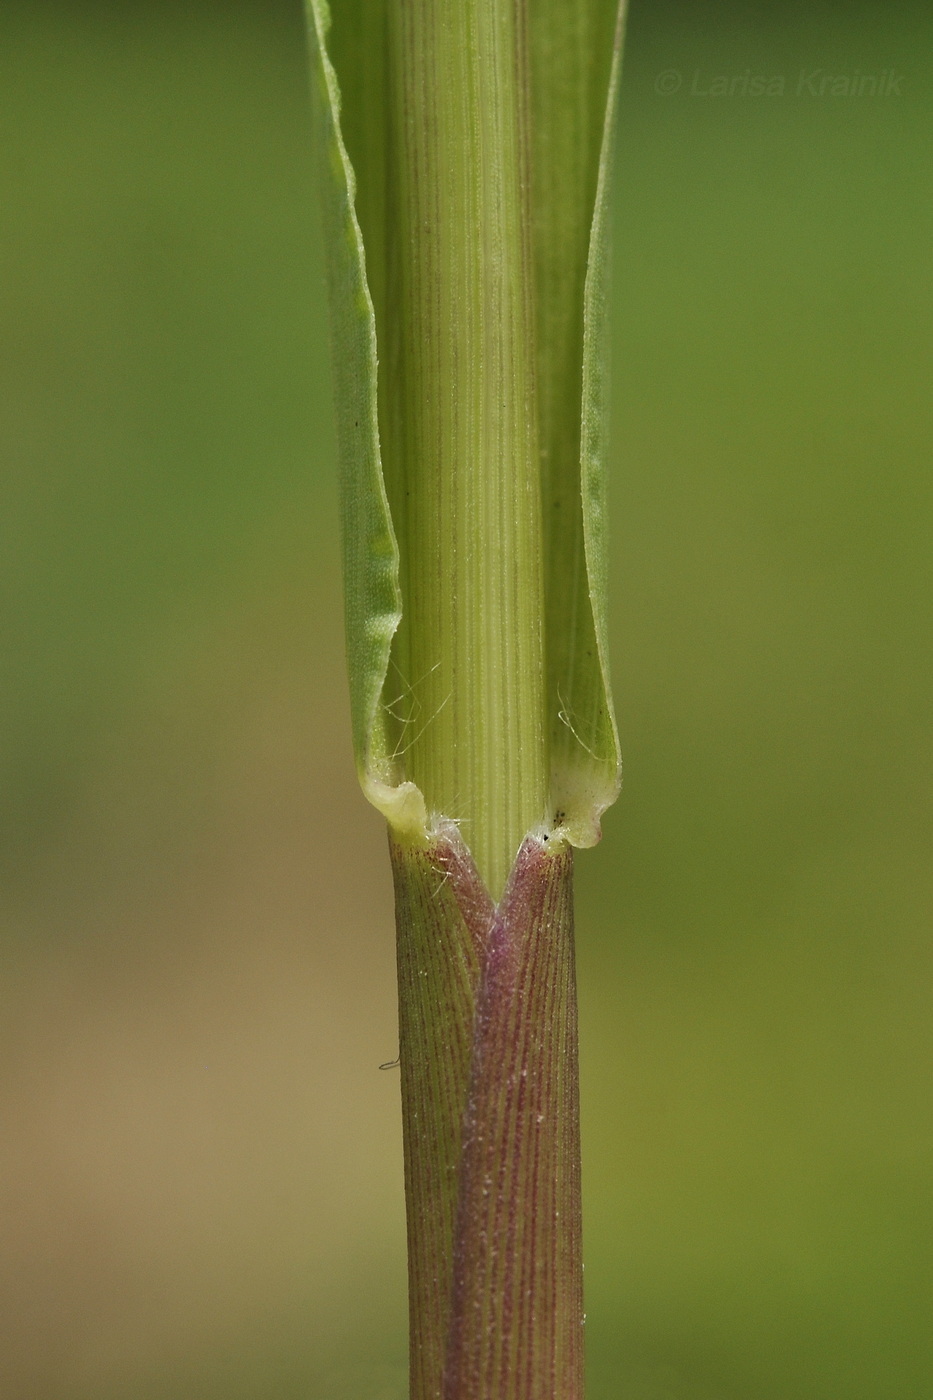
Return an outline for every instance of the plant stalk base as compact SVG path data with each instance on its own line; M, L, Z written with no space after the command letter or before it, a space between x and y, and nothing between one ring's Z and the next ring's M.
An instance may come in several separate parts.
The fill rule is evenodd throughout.
M396 895L403 1117L409 1258L411 1400L583 1400L583 1329L577 1024L573 944L572 852L529 835L521 846L499 905L494 905L455 827L448 827L426 848L391 843Z

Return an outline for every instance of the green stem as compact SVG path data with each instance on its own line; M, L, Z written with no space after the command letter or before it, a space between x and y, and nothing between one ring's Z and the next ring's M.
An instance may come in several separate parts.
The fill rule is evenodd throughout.
M389 191L396 242L389 250L387 309L392 395L384 421L386 478L401 551L403 619L395 650L405 708L398 712L407 775L423 791L429 812L457 821L492 897L499 898L522 838L546 816L548 773L546 724L540 479L535 381L534 266L531 250L528 96L530 90L523 4L513 0L399 0L388 7L390 114Z
M522 0L399 0L388 7L388 194L392 240L387 250L385 405L382 418L387 487L399 537L403 615L393 657L403 685L398 720L407 776L420 788L440 833L427 847L393 841L398 930L401 1067L410 1266L412 1400L574 1400L582 1394L582 1267L580 1259L579 1154L569 849L553 855L544 833L548 792L542 519L536 383L535 274L530 225L530 77Z

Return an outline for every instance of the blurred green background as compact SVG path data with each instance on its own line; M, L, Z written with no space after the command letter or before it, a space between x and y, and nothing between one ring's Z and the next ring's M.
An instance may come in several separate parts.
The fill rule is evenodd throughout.
M350 754L342 654L327 328L299 3L7 4L0 13L2 343L2 977L0 983L0 1395L25 1400L403 1400L406 1344L398 1079L376 1070L396 1049L390 884L381 823L357 792ZM578 860L590 1400L927 1400L933 1392L933 1032L931 429L933 16L918 5L633 3L626 59L615 201L614 658L627 781L601 847ZM818 96L822 76L879 75L901 78L885 96ZM783 95L742 96L742 75L784 78ZM705 95L717 77L739 80L734 96Z

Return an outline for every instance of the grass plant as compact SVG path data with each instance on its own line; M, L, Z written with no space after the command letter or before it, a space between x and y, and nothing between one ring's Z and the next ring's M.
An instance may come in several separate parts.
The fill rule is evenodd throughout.
M605 642L605 291L607 189L623 15L617 0L340 0L310 0L309 18L321 130L342 494L347 635L354 737L362 788L388 819L397 913L401 1073L408 1228L411 1400L572 1400L583 1395L583 1327L576 1003L573 954L572 851L598 840L600 815L618 793L619 761Z

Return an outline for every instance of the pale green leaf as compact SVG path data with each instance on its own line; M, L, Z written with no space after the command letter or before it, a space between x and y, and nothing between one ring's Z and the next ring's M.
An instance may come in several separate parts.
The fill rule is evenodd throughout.
M534 353L544 539L538 551L544 573L547 737L552 789L542 823L579 846L597 840L599 815L617 794L618 746L609 690L605 614L605 255L612 117L618 74L622 16L616 0L537 0L527 8L532 168L530 224L534 254ZM312 41L329 168L326 201L342 490L348 645L355 749L363 786L399 831L424 832L425 804L410 778L417 769L415 686L431 689L414 660L401 616L406 587L406 482L399 479L398 434L405 432L397 386L388 382L396 360L388 327L395 325L400 231L393 223L399 171L391 172L392 99L385 0L339 0L332 34L325 0L309 0ZM339 75L346 108L341 116L337 81L326 45ZM430 720L439 707L428 697L422 707ZM441 675L434 684L444 703L446 681Z
M592 845L599 837L599 816L618 794L619 751L610 690L606 629L606 528L605 495L607 402L605 290L609 181L614 110L619 75L624 7L615 0L554 0L530 5L538 367L547 614L548 689L553 817L575 845Z
M328 167L322 180L331 311L334 385L340 470L346 630L353 739L358 770L365 793L399 829L425 830L424 802L415 786L402 778L393 757L383 698L392 642L401 618L398 547L388 505L381 463L377 399L377 351L375 314L367 276L366 259L356 208L356 179L341 132L341 100L337 79L325 45L331 17L325 0L309 0L312 70L322 135L320 144ZM351 93L358 113L367 110L363 96ZM359 44L360 58L373 51L372 44Z

